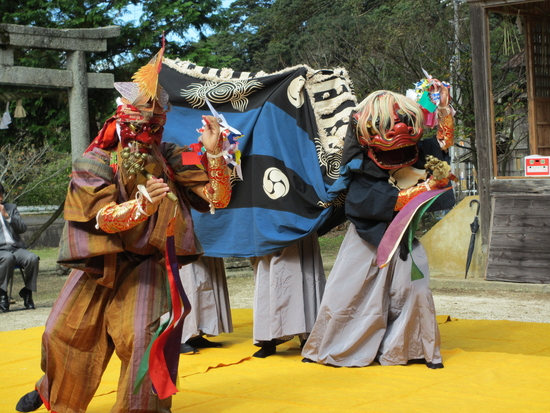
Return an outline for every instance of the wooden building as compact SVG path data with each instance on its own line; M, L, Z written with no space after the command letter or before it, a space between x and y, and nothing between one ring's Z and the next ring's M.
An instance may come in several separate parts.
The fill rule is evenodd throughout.
M493 13L513 15L520 19L524 31L529 133L529 151L531 155L550 156L550 1L482 0L467 0L470 10L471 38L476 124L476 140L478 152L478 185L481 203L481 236L483 248L487 255L486 280L493 280L534 283L550 283L550 176L499 176L497 165L497 143L495 135L494 101L491 78L490 39L489 16Z

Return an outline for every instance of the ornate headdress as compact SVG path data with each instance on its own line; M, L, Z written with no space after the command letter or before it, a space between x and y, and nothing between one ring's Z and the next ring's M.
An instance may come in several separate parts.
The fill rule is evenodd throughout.
M418 160L418 150L416 144L421 138L423 133L423 115L420 107L417 103L403 95L389 91L377 91L372 93L362 102L357 107L358 111L354 116L357 123L356 131L359 144L367 149L368 156L380 167L384 169L391 169L411 165Z
M87 149L86 152L90 151L97 147L104 149L112 147L118 144L117 123L132 123L137 124L144 123L153 123L162 127L166 121L165 113L170 110L169 97L167 92L160 86L158 79L162 64L165 47L164 38L162 48L149 62L138 70L132 77L133 82L114 82L114 87L122 95L117 100L117 110L115 115L106 121L100 132ZM159 144L162 133L162 129L155 140Z
M166 113L169 109L168 94L161 86L158 81L159 74L162 68L162 61L165 48L163 39L163 45L160 51L145 65L138 70L132 77L133 82L122 82L114 83L114 86L128 104L139 110L145 119L154 115Z

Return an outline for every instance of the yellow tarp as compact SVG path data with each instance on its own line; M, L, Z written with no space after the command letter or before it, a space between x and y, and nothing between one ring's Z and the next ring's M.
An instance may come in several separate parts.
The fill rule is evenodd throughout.
M444 369L431 370L422 365L386 367L376 365L364 368L335 368L301 362L299 343L294 341L279 346L277 354L262 360L250 357L257 348L252 345L252 309L236 309L233 313L235 332L211 339L224 343L222 349L202 349L199 354L180 356L180 392L173 397L173 412L205 413L290 412L417 412L428 413L481 412L550 413L550 324L501 321L456 320L445 316L439 316ZM21 396L34 388L34 383L40 376L40 339L44 327L0 333L0 412L14 412L15 405ZM108 413L114 401L120 363L114 357L106 372L102 384L88 409L88 413ZM37 412L46 412L43 406Z

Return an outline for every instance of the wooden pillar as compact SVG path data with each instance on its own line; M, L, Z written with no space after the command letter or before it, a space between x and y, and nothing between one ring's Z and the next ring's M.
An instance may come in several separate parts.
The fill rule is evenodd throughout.
M476 40L471 42L472 52L472 65L475 107L476 141L478 168L478 181L480 201L480 212L482 244L486 253L490 237L492 210L490 191L490 185L495 176L495 168L494 121L493 99L491 83L490 54L490 42L488 22L488 17L485 9L478 4L470 3L471 38Z

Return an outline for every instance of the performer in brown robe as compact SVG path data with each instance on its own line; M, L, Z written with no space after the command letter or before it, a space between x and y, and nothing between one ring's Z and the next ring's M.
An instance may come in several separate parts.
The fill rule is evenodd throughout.
M142 360L161 322L161 317L169 310L167 296L167 271L164 260L168 222L175 217L175 254L180 265L195 261L203 252L195 237L189 207L203 211L227 206L230 198L229 172L220 153L221 141L220 127L214 117L203 117L204 129L202 141L206 151L204 165L182 165L182 153L189 149L161 142L168 104L165 92L156 84L150 89L138 72L134 77L136 82L114 84L120 94L116 115L109 119L83 156L75 161L64 212L66 223L60 247L59 262L73 269L52 310L42 340L42 368L45 375L37 382L36 390L22 397L16 408L20 412L34 411L43 403L55 413L85 412L100 383L102 375L113 353L117 354L122 363L116 402L110 412L170 412L171 396L159 398L147 372L140 385L136 385ZM162 59L161 52L145 68L158 72Z

